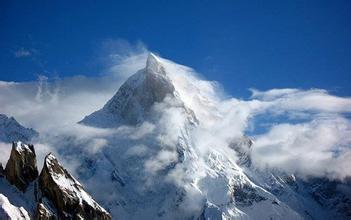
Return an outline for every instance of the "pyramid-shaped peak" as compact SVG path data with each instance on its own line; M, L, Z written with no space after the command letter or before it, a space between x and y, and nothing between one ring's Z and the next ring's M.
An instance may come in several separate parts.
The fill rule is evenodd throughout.
M162 61L154 54L150 52L147 59L146 66L146 71L150 73L155 73L164 74L165 76L166 72L165 69L162 64Z
M146 62L146 67L129 77L125 83L124 82L115 95L105 104L103 108L85 117L80 123L93 126L106 128L120 126L121 124L136 125L143 122L148 118L154 104L162 102L166 96L173 97L175 89L170 79L166 76L166 72L163 64L165 62L150 52Z

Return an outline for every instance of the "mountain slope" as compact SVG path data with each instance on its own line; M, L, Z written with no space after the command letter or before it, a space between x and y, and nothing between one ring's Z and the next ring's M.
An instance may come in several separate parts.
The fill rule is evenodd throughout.
M174 87L165 73L164 67L161 66L156 56L152 54L149 55L145 69L141 70L132 76L125 82L114 96L107 102L103 108L84 118L81 122L83 124L99 127L117 127L118 125L125 124L135 125L144 121L148 115L154 103L158 102L162 102L167 95L172 96L174 95Z
M24 127L20 124L12 117L8 117L4 114L0 114L0 141L9 143L15 141L20 141L27 142L31 140L33 138L38 136L38 132L37 132L33 129Z

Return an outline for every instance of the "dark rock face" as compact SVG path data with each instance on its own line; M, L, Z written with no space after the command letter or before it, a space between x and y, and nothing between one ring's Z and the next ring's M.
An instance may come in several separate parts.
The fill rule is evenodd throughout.
M0 178L4 176L4 170L2 165L0 162Z
M33 145L27 145L20 142L15 142L17 143L13 143L10 157L6 165L5 172L6 179L12 184L22 191L25 191L28 185L35 180L38 176L38 171L37 167L35 151Z
M50 200L54 204L58 211L58 219L100 219L107 220L111 219L111 216L88 195L80 183L76 180L59 164L57 160L52 154L48 154L45 159L44 166L40 175L39 180L39 187L44 196Z
M132 124L136 124L142 120L147 114L150 110L154 103L163 101L167 94L172 94L174 90L173 86L166 77L162 75L145 72L143 72L144 81L139 87L133 88L128 84L123 85L118 92L112 99L104 108L108 111L112 113L117 113L121 118L126 119L126 122ZM123 99L121 98L129 93L133 95Z
M173 94L175 89L169 78L166 75L165 69L154 55L150 54L147 60L147 64L145 69L140 71L128 79L121 87L116 94L103 108L107 111L116 114L125 119L127 123L136 124L149 112L154 103L163 101L167 94Z
M33 204L37 204L37 207L33 215L35 219L40 220L73 219L94 219L111 220L110 214L97 204L83 188L81 184L76 180L59 164L57 160L52 154L48 154L45 159L44 166L38 180L38 174L35 150L33 145L27 145L20 142L14 142L12 146L11 154L4 171L0 163L0 177L5 176L8 182L24 192L30 187L34 192ZM30 183L37 180L39 183L39 189L36 182L30 185Z
M234 185L233 190L233 196L237 205L245 206L249 206L256 202L256 203L262 201L266 200L268 199L264 197L259 194L256 189L251 186L247 184L243 184L245 185Z
M57 220L57 218L53 212L42 203L38 203L36 210L35 220Z

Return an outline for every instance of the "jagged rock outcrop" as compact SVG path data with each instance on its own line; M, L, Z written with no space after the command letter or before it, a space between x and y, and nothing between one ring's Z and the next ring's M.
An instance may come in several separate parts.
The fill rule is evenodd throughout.
M12 146L10 157L6 165L5 172L6 179L12 184L22 191L25 191L28 185L35 180L38 176L38 172L35 151L33 145L27 145L21 142L14 142Z
M84 189L80 183L69 174L69 172L60 165L55 156L50 153L46 156L43 168L39 177L39 187L43 195L47 198L54 204L58 211L58 218L69 219L71 218L76 219L98 219L107 220L112 218L102 207L98 205Z
M0 141L10 143L14 141L18 141L27 142L31 140L33 138L39 136L38 132L31 128L26 128L17 122L15 118L11 117L7 117L6 115L2 114L0 114Z
M44 205L43 203L39 202L37 205L36 209L35 218L37 220L57 220L57 217L54 212Z
M0 166L0 174L4 173L5 178L0 181L1 186L11 187L12 184L21 191L13 190L4 190L4 195L0 194L0 219L29 219L31 218L39 220L74 219L98 219L107 220L111 219L110 214L97 204L83 188L81 184L76 180L59 164L57 160L52 154L48 154L45 159L44 165L41 173L38 179L38 174L35 150L33 145L27 145L21 142L14 142L12 146L11 154L4 171ZM26 210L32 210L36 207L35 213L28 214ZM14 198L15 203L12 205L7 198ZM18 204L28 204L25 209ZM37 181L40 183L38 188ZM17 201L26 201L19 203ZM33 182L36 184L29 184ZM20 192L26 192L26 194Z

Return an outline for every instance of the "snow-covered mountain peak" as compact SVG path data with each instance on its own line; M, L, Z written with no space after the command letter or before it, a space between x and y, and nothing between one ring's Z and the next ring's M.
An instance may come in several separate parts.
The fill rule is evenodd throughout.
M164 66L162 65L162 61L154 54L153 53L149 53L146 64L146 72L151 73L157 73L165 75L166 73Z
M103 108L84 118L81 122L83 124L96 127L116 127L122 124L135 125L143 122L145 118L147 118L152 108L155 103L160 103L164 100L166 96L174 97L175 88L171 80L167 77L166 72L161 60L153 54L151 52L147 58L146 67L140 70L127 79L125 83L121 86L115 95L107 102Z
M51 173L62 174L64 173L62 169L57 169L57 167L61 167L57 160L57 159L51 152L47 155L46 156L44 162L44 168L47 168L50 172Z

